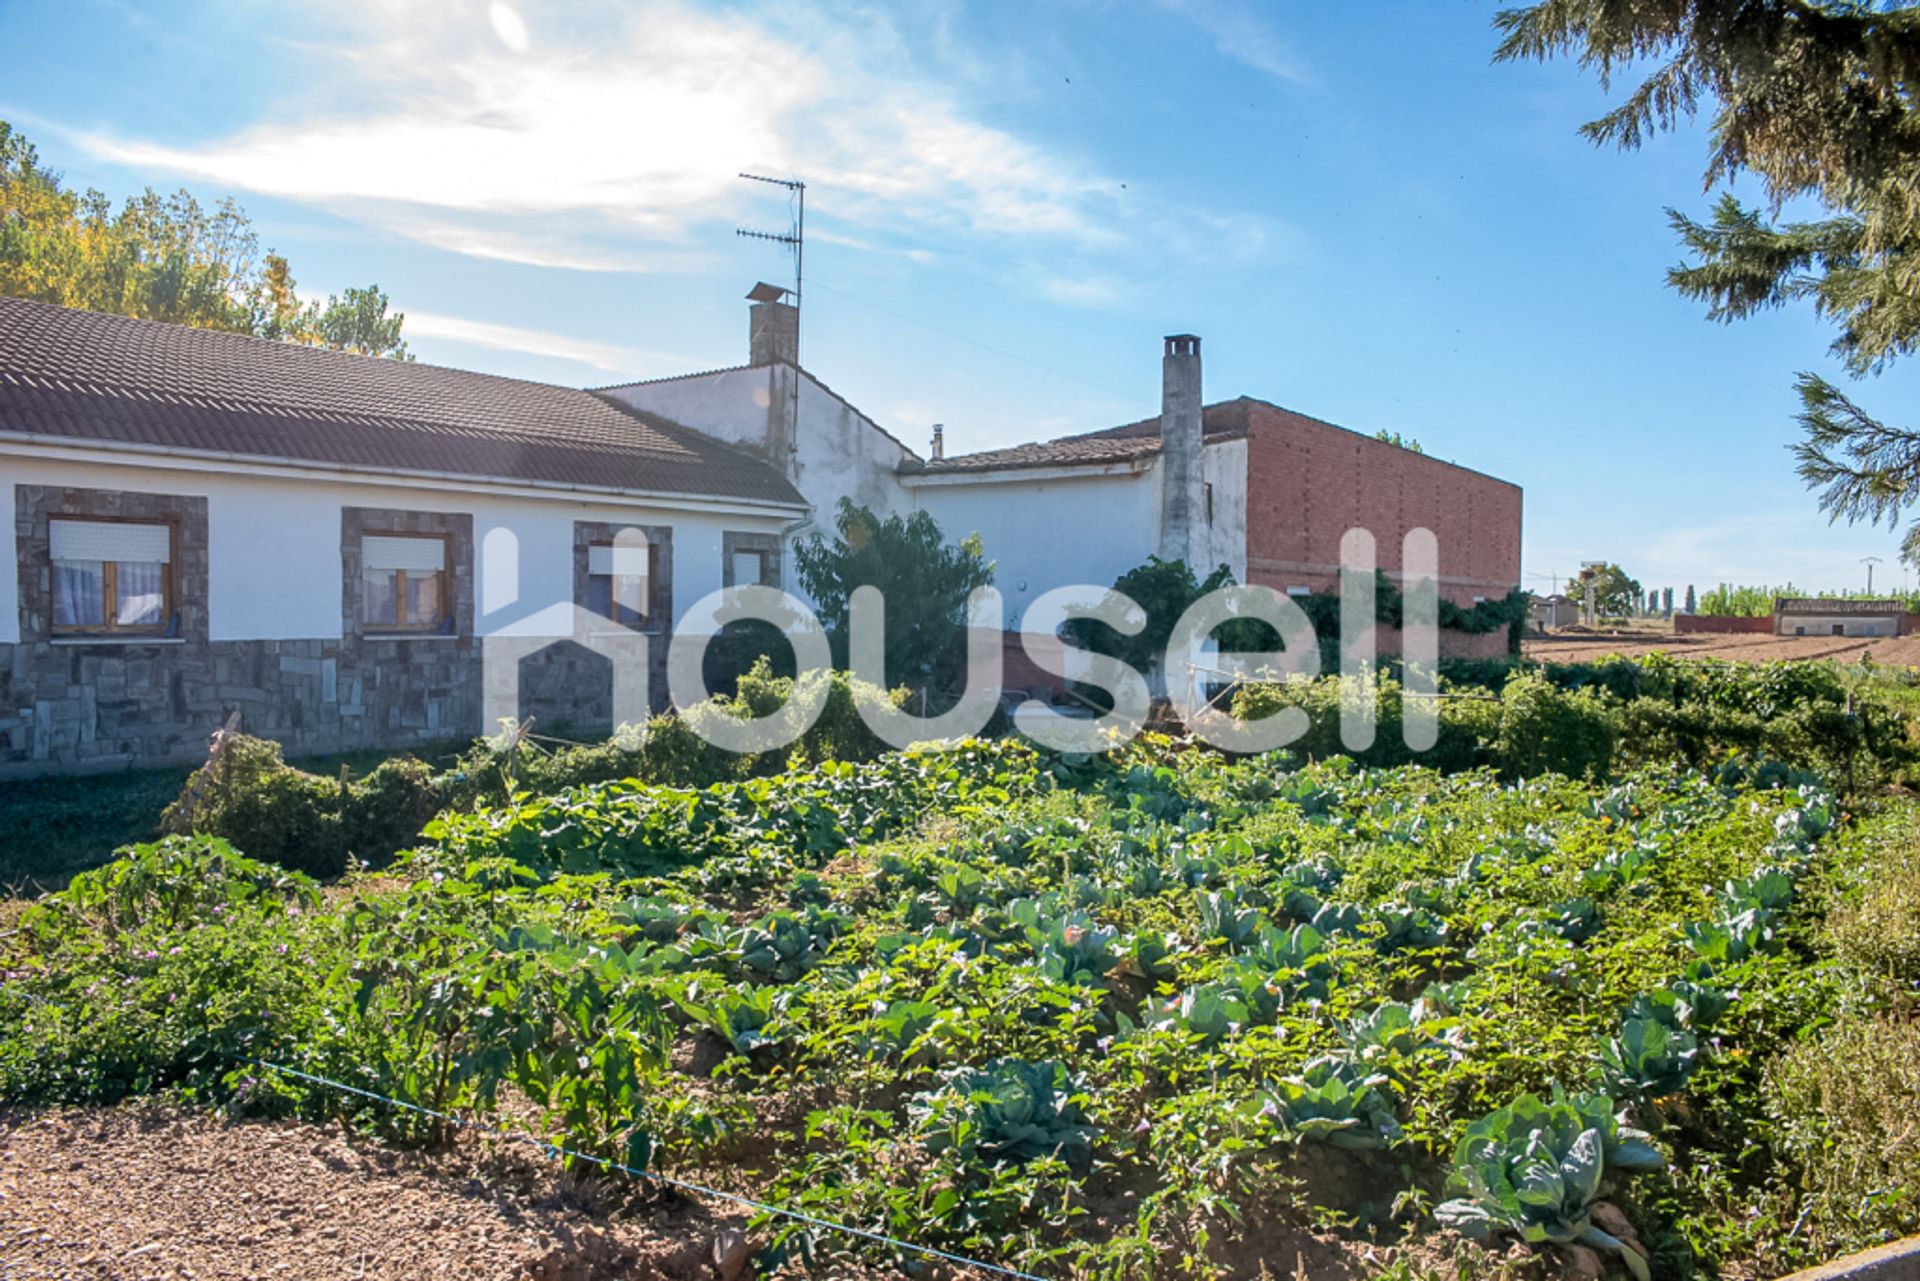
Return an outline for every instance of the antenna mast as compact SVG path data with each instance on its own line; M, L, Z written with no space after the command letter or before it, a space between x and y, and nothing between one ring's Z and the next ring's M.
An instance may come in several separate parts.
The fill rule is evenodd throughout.
M789 232L783 233L737 228L735 234L741 237L768 241L787 246L793 254L795 275L794 304L796 314L800 311L803 299L804 235L804 211L806 183L796 179L783 179L742 172L737 175L743 179L785 188L792 194L794 205L794 218ZM795 352L798 357L798 327L796 323Z

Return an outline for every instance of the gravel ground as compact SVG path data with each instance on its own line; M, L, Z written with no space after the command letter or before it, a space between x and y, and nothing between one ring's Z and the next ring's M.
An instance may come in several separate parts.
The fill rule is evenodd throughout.
M396 1151L345 1137L339 1129L280 1122L229 1123L205 1113L151 1107L0 1113L0 1280L103 1278L125 1281L231 1278L352 1279L501 1278L507 1281L692 1281L713 1279L712 1249L716 1234L741 1224L680 1202L608 1217L592 1192L528 1150L472 1139L439 1156Z

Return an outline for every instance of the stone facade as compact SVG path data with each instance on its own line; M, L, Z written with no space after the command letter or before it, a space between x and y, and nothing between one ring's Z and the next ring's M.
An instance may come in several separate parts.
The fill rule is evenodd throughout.
M735 559L736 553L753 552L763 556L766 567L763 584L778 587L784 583L781 541L778 535L731 531L724 531L723 536L723 586L754 585L736 583Z

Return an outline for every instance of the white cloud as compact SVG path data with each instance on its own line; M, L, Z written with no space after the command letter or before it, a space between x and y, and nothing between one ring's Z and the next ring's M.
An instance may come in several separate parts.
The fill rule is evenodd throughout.
M495 34L508 49L516 53L526 53L530 43L530 36L524 21L513 7L499 0L495 0L488 7L489 22Z
M1312 83L1313 76L1283 37L1270 26L1258 8L1247 0L1157 0L1161 7L1186 19L1214 41L1216 49L1225 56L1282 81L1298 84Z
M286 101L357 104L253 125L191 146L106 134L80 134L74 140L94 158L307 203L452 252L546 266L629 271L692 264L736 222L778 221L766 194L737 179L738 170L805 176L818 236L834 227L849 241L916 244L905 256L919 262L960 244L1034 246L1072 257L1184 249L1215 260L1264 238L1240 236L1231 246L1184 230L1207 223L1207 215L1115 182L1082 159L978 120L940 76L914 64L907 42L883 12L762 9L753 17L701 11L674 0L652 0L637 8L612 3L330 0L323 12L344 30L335 44L306 42L325 96L288 92Z
M408 338L425 337L491 349L567 360L632 378L644 378L683 370L693 363L687 357L589 340L554 333L434 313L409 310L405 314L405 331Z

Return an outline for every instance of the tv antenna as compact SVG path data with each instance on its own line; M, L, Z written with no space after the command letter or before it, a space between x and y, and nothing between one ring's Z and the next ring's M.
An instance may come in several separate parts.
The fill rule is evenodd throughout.
M804 238L804 210L806 183L796 179L785 179L741 172L737 175L743 179L784 188L790 192L794 214L790 230L784 233L736 227L736 236L767 241L786 246L793 254L795 287L793 291L795 312L799 312L802 302ZM798 335L796 326L795 350L798 355Z

